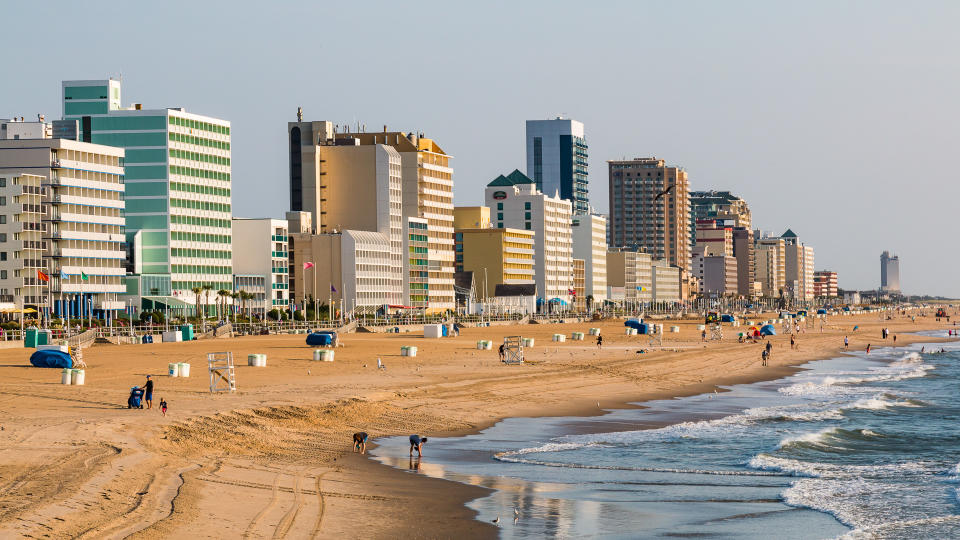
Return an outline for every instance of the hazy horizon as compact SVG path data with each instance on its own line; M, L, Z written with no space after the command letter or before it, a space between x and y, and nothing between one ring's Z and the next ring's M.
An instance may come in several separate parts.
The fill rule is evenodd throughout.
M817 269L837 270L842 289L877 289L880 253L885 250L901 256L901 283L906 293L960 297L960 285L950 279L960 257L949 245L949 211L960 190L948 177L949 146L957 131L958 39L953 30L960 6L940 1L911 5L889 2L773 4L761 2L602 2L490 2L465 6L448 3L270 6L241 2L138 4L56 3L7 5L7 53L0 62L9 82L0 88L0 117L60 118L60 81L123 76L123 104L143 103L145 108L175 107L232 121L235 217L281 217L288 208L286 126L302 105L305 119L425 133L453 156L456 204L482 204L484 185L501 173L525 169L524 121L561 115L584 122L589 150L590 200L599 212L608 210L606 159L655 156L688 169L692 190L729 190L749 201L755 228L778 234L789 228L815 250Z

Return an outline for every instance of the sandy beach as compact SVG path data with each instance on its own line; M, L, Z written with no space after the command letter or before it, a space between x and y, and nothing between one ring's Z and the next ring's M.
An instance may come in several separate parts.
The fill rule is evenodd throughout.
M724 326L725 340L702 343L696 321L678 322L681 332L665 334L662 346L650 347L648 336L624 336L622 319L584 323L465 328L456 338L426 339L414 334L346 334L333 362L314 362L302 335L254 336L149 345L94 345L83 352L88 366L85 386L61 386L59 370L30 368L30 349L0 349L0 450L0 537L95 538L127 537L255 538L362 537L463 538L496 537L494 525L478 521L464 503L485 494L485 490L391 468L352 452L351 434L361 430L375 437L416 433L430 437L475 431L510 416L592 415L645 400L703 393L723 385L779 378L803 362L838 355L847 334L852 349L894 344L880 338L880 327L888 327L902 345L926 339L907 333L948 327L931 316L882 320L876 313L828 319L821 332L819 321L798 336L798 350L790 350L789 336L776 336L770 366L760 366L760 345L736 343L736 329ZM231 350L236 360L237 392L213 395L208 392L206 353ZM524 365L507 367L498 361L496 346L506 335L519 335L537 340ZM143 382L148 373L155 379L154 410L127 410L129 387ZM584 342L569 340L571 332L584 332L598 326L605 340L601 351L589 334ZM168 378L168 362L191 362L191 378ZM267 354L267 368L247 367L246 356L253 353ZM399 356L403 345L418 346L418 357ZM476 350L478 339L493 340L493 351ZM165 418L156 407L161 397L171 406ZM566 343L550 342L554 333L567 334ZM387 368L377 370L378 356Z

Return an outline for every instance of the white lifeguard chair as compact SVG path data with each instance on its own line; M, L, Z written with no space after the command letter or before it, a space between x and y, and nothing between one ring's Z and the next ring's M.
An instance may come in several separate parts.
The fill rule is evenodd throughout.
M503 362L506 364L523 364L524 360L523 353L523 338L520 336L506 336L504 339L504 358Z
M210 392L232 392L236 390L234 361L233 360L232 352L216 352L207 354L210 383Z

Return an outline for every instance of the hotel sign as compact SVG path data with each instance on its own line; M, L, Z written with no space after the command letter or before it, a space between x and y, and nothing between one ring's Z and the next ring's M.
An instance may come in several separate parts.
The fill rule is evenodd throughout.
M507 198L507 196L506 192L502 191L495 191L493 194L493 198L496 200L503 200Z

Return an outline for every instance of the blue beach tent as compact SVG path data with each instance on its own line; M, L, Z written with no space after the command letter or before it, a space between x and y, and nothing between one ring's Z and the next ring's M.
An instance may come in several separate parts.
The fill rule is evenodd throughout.
M823 315L827 313L827 310L822 308L819 308L816 313L819 315Z
M767 324L761 327L759 331L761 335L768 336L772 336L777 335L773 325Z
M47 368L72 368L72 360L69 354L58 350L41 350L33 353L30 358L31 364L36 367Z
M308 335L306 339L306 344L310 346L331 346L336 332L315 332Z
M735 322L735 318L733 315L727 314L722 314L720 317L721 322L728 322L730 323Z

